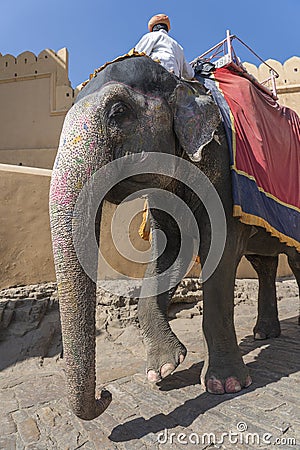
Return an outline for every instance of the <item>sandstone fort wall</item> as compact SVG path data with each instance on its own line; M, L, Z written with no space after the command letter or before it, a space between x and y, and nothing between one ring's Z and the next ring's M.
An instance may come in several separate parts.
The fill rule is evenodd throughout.
M47 168L52 168L53 163L57 149L60 133L65 115L68 110L73 104L75 92L68 78L68 54L67 49L61 49L57 53L48 49L43 51L37 56L30 52L25 52L16 57L9 55L0 55L0 96L1 100L0 109L0 163Z

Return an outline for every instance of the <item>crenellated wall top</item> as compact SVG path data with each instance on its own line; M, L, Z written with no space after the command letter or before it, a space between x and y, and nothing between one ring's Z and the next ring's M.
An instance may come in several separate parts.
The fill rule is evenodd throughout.
M34 53L27 51L20 54L16 57L10 54L2 55L0 52L0 80L19 79L23 77L34 76L38 76L43 74L56 73L57 77L57 85L70 85L68 77L68 52L66 48L63 48L56 52L50 49L46 49L40 52L37 57Z
M294 56L287 60L282 64L277 61L269 58L266 62L279 73L279 77L276 81L277 86L283 86L298 85L300 88L300 57ZM258 67L253 64L245 62L247 63L243 63L247 70L249 72L253 75L260 81L266 80L270 75L268 67L263 63Z

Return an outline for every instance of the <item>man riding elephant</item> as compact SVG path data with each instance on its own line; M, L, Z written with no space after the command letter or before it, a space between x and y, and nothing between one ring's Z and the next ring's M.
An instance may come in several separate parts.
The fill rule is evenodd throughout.
M186 60L182 46L168 34L170 30L170 21L168 16L164 14L156 14L149 20L148 25L149 32L142 37L135 47L136 52L145 53L153 59L159 61L163 67L180 78L191 79L194 77L194 71L193 69Z

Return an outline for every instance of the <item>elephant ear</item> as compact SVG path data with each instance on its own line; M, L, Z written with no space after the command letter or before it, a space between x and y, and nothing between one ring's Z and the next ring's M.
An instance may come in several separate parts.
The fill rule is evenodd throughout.
M218 127L221 121L220 113L218 108L211 96L207 94L201 95L194 89L185 83L181 83L176 87L175 92L174 129L181 145L192 161L200 162L203 148L213 140L214 134Z

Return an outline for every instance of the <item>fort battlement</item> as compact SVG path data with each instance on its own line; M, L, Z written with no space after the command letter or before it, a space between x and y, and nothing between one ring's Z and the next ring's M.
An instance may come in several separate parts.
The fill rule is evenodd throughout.
M0 84L4 83L21 82L43 78L49 78L52 89L50 100L51 104L51 115L63 113L72 106L74 99L74 91L71 86L68 76L68 52L66 48L62 48L57 53L50 49L46 49L40 52L38 56L28 50L15 57L9 54L4 55L0 54Z
M0 96L1 100L0 115L0 132L1 136L0 149L0 163L6 163L47 168L51 168L56 154L60 133L65 115L72 105L77 91L72 88L68 74L68 52L65 47L56 52L47 48L40 52L38 56L29 51L24 52L16 57L9 54L0 55Z
M277 84L281 92L283 87L290 89L294 84L300 89L300 57L294 56L285 61L283 64L273 59L269 59L266 61L268 65L272 67L278 72L279 76L277 80ZM247 70L254 75L257 79L262 80L268 78L269 74L269 68L265 64L261 64L258 68L253 64L245 63Z
M28 50L15 57L9 54L4 55L0 54L0 83L21 82L49 77L52 90L50 98L51 115L64 114L72 106L74 99L74 90L71 86L68 76L68 52L65 47L56 52L50 49L46 49L40 52L38 56Z
M66 48L62 48L57 53L50 49L46 49L40 52L38 56L28 50L15 57L9 54L4 55L0 54L0 78L3 79L8 77L28 75L42 73L52 72L54 67L61 67L64 76L68 70L68 53Z
M300 57L295 56L288 59L282 64L276 60L270 59L266 61L268 65L272 67L279 75L276 81L278 100L280 104L287 106L295 110L300 116ZM245 68L257 79L261 81L268 79L270 75L268 67L264 64L262 64L258 67L253 64L248 63L244 63Z

